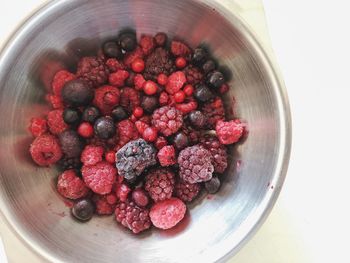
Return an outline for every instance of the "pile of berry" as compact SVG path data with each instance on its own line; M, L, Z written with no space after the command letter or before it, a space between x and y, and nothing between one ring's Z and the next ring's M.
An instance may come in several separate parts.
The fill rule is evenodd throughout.
M218 67L205 48L199 47L193 50L183 42L175 40L168 41L166 33L159 33L154 36L143 35L138 43L135 33L129 32L122 32L115 41L106 42L96 56L80 58L75 74L63 69L57 72L52 81L52 90L46 97L53 109L44 117L31 118L30 131L35 138L30 147L30 153L34 162L40 166L58 165L62 171L57 180L57 191L64 197L75 201L72 211L73 216L83 221L90 219L94 213L98 215L106 215L115 214L116 221L134 233L138 233L154 226L161 229L169 229L182 220L186 211L186 203L195 199L203 187L211 194L218 192L220 185L220 176L227 167L227 145L236 143L242 135L245 126L237 119L228 121L225 117L225 110L221 96L230 89Z

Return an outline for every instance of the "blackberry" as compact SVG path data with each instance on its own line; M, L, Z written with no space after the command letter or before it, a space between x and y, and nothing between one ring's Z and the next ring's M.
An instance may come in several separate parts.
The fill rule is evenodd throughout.
M207 125L206 125L208 129L215 129L215 127L216 123L220 120L224 120L225 118L225 111L222 99L218 97L211 102L204 104L201 109L203 113L207 118Z
M212 161L214 168L214 172L219 173L223 173L226 169L228 164L227 161L227 152L226 147L219 142L219 140L216 136L210 135L205 135L204 137L200 139L200 142L203 147L210 151L210 152L212 156Z
M202 82L203 78L203 75L200 70L196 67L192 65L188 65L183 71L186 77L187 81L187 83L192 85L196 85Z
M102 85L106 83L108 79L109 71L103 59L98 57L83 57L79 62L78 64L77 73L76 72L77 77L85 81L90 87L94 87L95 88Z
M181 180L177 182L175 186L175 195L183 201L186 202L191 202L198 194L201 188L199 183L192 184L188 183L182 180Z
M170 57L169 53L166 49L162 48L156 48L147 58L145 61L145 66L144 75L146 79L151 79L155 81L157 80L157 76L161 73L168 75L174 71L175 70L175 66L173 61Z
M164 168L158 168L160 169L155 169L150 171L147 175L145 181L145 189L149 194L152 199L156 202L171 198L174 189L175 181L175 174L168 169Z
M66 170L73 169L80 170L80 169L82 166L82 164L80 160L80 157L74 157L70 158L64 157L57 163L60 169L62 170Z

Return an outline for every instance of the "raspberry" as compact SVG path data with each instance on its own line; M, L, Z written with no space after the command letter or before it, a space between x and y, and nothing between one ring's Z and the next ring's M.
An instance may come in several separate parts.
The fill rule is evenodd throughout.
M175 105L176 109L183 113L184 115L190 113L192 111L196 110L198 106L197 102L195 101L189 101L191 102L187 102L178 104Z
M68 158L70 157L65 157L58 161L58 163L59 167L63 170L75 169L80 170L82 164L79 157L74 157Z
M149 217L149 213L148 209L138 207L134 202L130 202L128 201L126 202L119 202L116 207L115 212L116 221L120 223L125 227L129 229L134 233L136 234L141 232L151 227L151 222Z
M57 109L49 112L47 116L47 122L51 133L56 134L62 133L64 131L68 128L68 125L64 122L63 117L63 109Z
M226 122L219 120L216 125L216 133L220 142L220 143L225 144L225 145L234 143L238 141L241 137L243 133L244 129L244 125L237 119L238 120L234 120L227 122Z
M89 191L89 188L87 188L84 182L79 178L74 170L68 170L66 171L65 171L58 177L57 188L58 191L63 197L71 199L77 199L86 196Z
M97 164L97 163L102 161L103 154L104 152L104 148L100 146L88 145L87 145L82 152L81 157L81 161L85 166L93 165Z
M142 135L143 139L144 139L148 142L154 142L157 138L157 129L153 127L147 127L144 131Z
M179 223L184 217L186 212L186 206L180 199L176 198L171 198L154 204L149 213L151 221L155 227L162 229L169 229L173 227Z
M137 90L142 90L143 88L143 86L146 81L143 76L144 75L138 74L136 74L134 78L134 83L136 91Z
M223 173L226 169L228 164L227 163L227 154L226 147L220 143L217 137L212 135L205 135L204 137L200 139L200 142L203 147L210 151L210 152L212 156L212 163L214 167L214 172L219 173Z
M192 184L188 183L182 180L181 180L177 182L175 186L175 195L180 199L185 202L191 202L198 194L201 188L199 183Z
M129 120L123 120L117 124L117 133L119 137L119 140L118 145L122 147L123 146L130 141L133 140L137 139L139 137L138 132L134 124L134 123Z
M62 156L62 152L58 141L57 138L51 135L47 134L43 134L43 135L36 137L35 139L30 146L30 153L33 160L36 163L40 166L47 166L55 163L59 160L60 160Z
M61 90L66 82L67 82L76 78L77 77L73 74L65 70L59 70L54 76L51 86L52 86L52 90L54 94L55 95L60 97L61 95Z
M81 170L84 181L89 188L94 192L100 194L107 194L111 192L114 181L115 183L117 171L110 163L103 161L91 166L86 166L84 165Z
M131 141L125 145L117 152L116 157L116 166L118 170L119 175L123 176L127 180L131 181L135 180L137 176L138 176L148 167L156 164L156 153L154 148L143 139L140 139Z
M115 58L111 58L107 60L106 63L105 63L110 72L113 73L119 70L124 70L125 68L125 66L120 62L116 59Z
M95 90L95 96L93 102L94 105L104 114L110 114L113 109L113 108L119 104L120 96L120 92L118 88L112 86L108 86L107 85L100 87Z
M117 200L116 196L113 194L103 195L95 194L92 198L92 199L95 204L95 212L99 215L109 215L113 214L114 211L116 206Z
M59 96L51 94L47 94L46 96L46 100L51 104L52 108L56 109L60 109L64 108L64 106L61 96Z
M91 87L97 87L102 85L106 83L108 79L108 73L109 75L108 69L105 64L102 58L94 57L82 57L78 64L77 70L77 74L78 78L85 80L89 85Z
M175 174L168 169L164 168L159 168L157 169L151 170L147 175L145 179L145 189L149 194L152 199L156 202L171 198L174 189L175 181Z
M116 189L116 195L119 199L120 201L125 202L127 200L128 194L129 194L131 190L126 184L122 183L123 184L117 184Z
M151 79L155 81L157 80L158 75L162 73L166 75L168 75L172 72L173 72L175 68L173 60L170 58L170 54L169 53L166 49L162 48L156 48L147 58L145 61L145 66L144 75L146 79Z
M134 89L129 87L126 87L121 90L120 105L126 110L131 113L137 106L140 106L141 101L139 92Z
M125 82L129 76L129 72L125 70L119 70L114 73L111 73L109 76L109 82L111 85L119 88L124 86Z
M156 45L156 44L152 36L146 35L145 35L141 37L139 44L143 52L146 56L150 54L154 49Z
M166 91L170 94L174 94L181 89L184 84L186 81L186 77L184 73L180 71L177 71L173 73L168 77L168 81L166 85Z
M190 65L183 70L183 71L186 77L188 83L194 85L198 84L198 83L202 82L203 78L203 75L198 68L192 65Z
M137 130L140 135L144 134L143 133L146 129L147 127L148 129L149 125L139 120L135 122L135 125Z
M160 96L159 97L159 104L163 106L167 105L169 100L169 95L165 92L161 92Z
M182 42L173 40L171 43L171 52L174 56L179 57L179 56L183 57L187 57L186 58L191 54L191 50L187 45Z
M161 166L168 166L176 164L176 155L174 146L163 146L159 151L157 155L159 162Z
M47 122L45 119L41 118L32 118L31 121L29 129L33 136L36 137L37 137L47 132L48 128L47 126Z
M214 129L217 122L217 121L226 119L225 118L225 111L224 106L222 101L218 96L213 102L209 103L205 103L202 108L203 115L204 114L207 118L207 128L212 129Z
M211 153L203 147L199 145L194 146L188 147L181 151L178 158L178 161L180 169L179 174L181 179L186 182L194 184L200 182L211 180L214 168L211 162L212 160Z
M156 110L155 110L152 116L152 123L160 132L166 136L168 136L175 133L182 127L183 123L183 117L180 111L173 107L168 106L164 106L160 108Z
M127 53L124 58L124 64L128 67L130 68L132 63L137 59L139 58L143 59L144 55L142 49L139 47L137 47L134 51L130 52Z

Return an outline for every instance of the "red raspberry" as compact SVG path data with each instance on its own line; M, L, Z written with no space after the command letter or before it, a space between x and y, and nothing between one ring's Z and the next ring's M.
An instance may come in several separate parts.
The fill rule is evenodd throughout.
M244 125L237 119L238 120L234 120L227 122L226 122L219 120L216 125L216 133L221 144L225 144L225 145L234 143L238 141L241 137L243 133L244 129Z
M141 188L136 188L132 193L132 198L133 200L138 206L143 207L147 206L149 202L149 198L146 192Z
M58 177L57 188L58 191L63 197L71 199L76 199L81 198L87 195L89 191L89 188L87 188L84 182L79 178L74 170L66 170Z
M129 87L126 87L121 90L120 105L124 107L123 108L130 112L131 112L138 106L140 106L141 102L140 96L139 92L134 89Z
M47 132L48 130L47 122L45 119L41 118L32 118L31 121L30 125L29 130L35 138Z
M115 167L108 163L109 162L102 161L92 166L88 166L84 165L81 170L84 181L89 188L94 192L100 194L107 194L111 192L114 181L115 183L117 171Z
M168 104L169 99L169 95L165 92L161 92L159 99L159 104L162 106L164 106Z
M52 108L56 109L60 109L64 108L64 105L62 100L60 96L55 95L51 94L47 94L46 96L46 100L51 104Z
M185 67L187 63L186 59L182 57L178 57L177 59L176 57L175 63L176 67L180 69L181 69Z
M43 134L43 135L36 137L35 139L30 146L30 153L33 160L36 163L40 166L47 166L55 163L59 160L60 160L62 156L62 152L58 141L57 138L51 135L47 134Z
M64 122L63 117L63 109L57 109L49 112L47 116L47 122L51 133L55 134L59 134L66 130L69 126Z
M217 137L212 135L207 134L202 138L200 140L201 145L208 150L209 150L212 155L212 163L214 167L214 172L219 173L223 173L226 169L228 164L227 163L227 154L226 147L220 143Z
M116 207L115 211L115 215L117 222L121 223L123 226L129 229L134 233L136 234L141 232L151 227L151 222L149 217L149 213L148 209L138 207L134 202L130 202L129 201L125 202L119 202Z
M138 118L142 117L144 112L142 107L136 107L133 111L133 115L137 118Z
M143 52L146 56L150 54L154 49L156 45L156 44L152 36L147 35L143 35L145 36L142 36L139 43L141 48Z
M92 87L97 87L102 85L106 83L108 79L108 73L109 75L108 69L105 64L103 59L102 58L94 57L82 57L78 64L77 73L77 77L84 80Z
M120 62L116 59L115 58L111 58L106 61L106 65L110 72L113 73L119 70L124 70L125 68L125 66Z
M180 103L184 102L186 96L184 92L180 90L181 91L176 92L174 95L174 99L176 103Z
M142 135L143 139L149 142L152 142L156 140L157 138L157 129L153 127L147 127L144 131Z
M52 86L52 90L55 95L60 97L61 95L61 90L66 82L67 82L76 78L77 77L73 74L65 70L59 70L54 76L51 86Z
M113 108L119 104L120 98L120 92L118 88L112 86L108 86L107 85L100 87L95 90L95 96L93 102L94 105L104 114L109 114L112 110Z
M109 75L109 82L111 85L119 88L124 86L125 82L129 76L129 72L125 70L118 70L118 71Z
M192 65L190 65L183 70L183 71L186 77L188 83L194 85L198 84L198 83L202 82L203 78L203 75L200 70L196 67Z
M77 131L79 135L83 137L84 138L89 138L93 136L94 134L94 129L92 125L88 122L82 122L79 126Z
M182 42L173 40L171 43L171 53L175 56L177 57L181 56L183 57L187 57L191 54L191 50L187 45Z
M150 95L155 95L153 94L157 93L158 87L156 83L150 80L149 80L145 82L143 86L143 90L145 94Z
M198 106L197 102L195 101L190 101L190 102L178 104L175 105L176 109L183 113L184 115L190 113L192 111L196 110Z
M117 184L116 189L116 195L120 201L125 202L127 200L128 196L131 191L131 190L126 184L122 183L121 184Z
M181 179L187 182L192 184L207 181L211 179L213 174L214 168L212 164L212 157L210 152L203 147L199 145L188 147L183 150L179 153L178 161L180 170L179 173Z
M143 86L146 81L143 76L144 75L138 74L136 74L134 78L134 83L136 91L137 90L142 90L143 88Z
M174 146L163 146L159 151L157 155L159 162L161 166L169 166L175 164L176 164L176 155Z
M116 155L115 151L111 150L109 152L108 150L105 154L105 160L110 163L113 164L115 164L115 153Z
M123 120L117 124L117 134L119 135L119 139L118 146L121 147L123 146L130 141L139 138L139 136L138 132L134 123L129 120Z
M180 71L178 71L173 73L168 77L168 81L166 85L166 91L170 94L174 94L181 89L184 84L186 81L186 77L184 73Z
M154 38L155 42L157 46L164 46L166 43L167 39L167 35L164 33L160 32L156 34Z
M221 99L222 98L216 97L213 102L210 102L203 105L202 110L203 114L207 117L207 128L211 129L215 128L217 121L226 119L225 118L225 111L223 103Z
M102 161L103 158L104 148L100 146L88 145L87 145L82 152L81 157L81 161L85 166L93 165L97 164L97 163Z
M167 84L168 78L165 74L162 73L158 75L157 80L158 84L163 85L161 86L165 86Z
M200 184L196 183L194 184L190 184L182 180L181 180L177 182L175 186L175 195L183 201L186 202L191 202L198 194L201 188Z
M166 136L168 136L175 133L182 127L183 123L183 117L180 111L179 111L173 107L168 106L164 106L160 108L156 110L155 110L152 116L152 122L153 126L157 128L160 132Z
M145 181L145 189L149 194L152 199L156 202L171 198L174 189L175 181L175 174L168 169L164 168L159 168L157 169L151 170L147 175Z
M229 91L230 88L228 84L226 83L225 83L221 85L219 89L220 94L224 94Z
M124 58L124 64L128 67L130 68L133 61L139 58L143 59L144 55L142 49L139 47L137 47L134 51L130 52L127 53Z
M149 125L151 125L152 117L149 115L143 115L139 120Z
M188 96L191 96L193 94L194 90L193 86L191 84L187 84L186 86L185 84L184 90L183 88L185 94Z
M167 141L164 137L160 136L159 136L156 141L155 144L156 148L159 150L165 146L167 145Z
M94 195L92 198L92 199L95 204L95 212L99 215L109 215L113 214L114 211L117 203L117 199L115 195L113 194L104 195L94 194Z
M135 125L137 130L140 135L144 134L143 133L146 129L147 127L148 129L149 125L142 121L139 120L135 122Z
M184 217L186 212L186 206L180 199L176 198L170 198L172 199L165 200L154 204L149 213L151 221L155 227L162 229L169 229L173 227L179 223Z

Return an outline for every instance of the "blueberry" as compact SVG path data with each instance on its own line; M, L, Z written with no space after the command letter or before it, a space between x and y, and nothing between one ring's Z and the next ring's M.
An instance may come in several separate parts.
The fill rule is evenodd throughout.
M221 184L219 178L217 177L213 177L212 179L206 182L205 183L205 187L208 192L208 193L213 194L215 194L219 189Z
M94 90L88 86L86 82L82 80L78 79L74 80L72 80L68 82L63 86L61 94L64 102L69 105L78 107L87 105L93 100L94 96Z
M82 199L77 202L76 202L72 208L72 213L74 217L81 221L86 221L92 218L94 211L94 206L91 200L87 199Z
M116 121L120 121L125 119L128 118L128 114L127 113L122 106L117 106L117 107L113 109L111 114L114 120Z
M126 51L132 51L136 48L137 44L136 35L132 33L123 33L119 38L119 42L122 49Z
M202 102L206 102L214 98L214 95L210 89L205 84L201 84L195 88L194 96L198 101Z
M209 73L207 79L207 84L214 88L220 88L223 83L224 85L225 80L223 74L221 72L217 71L212 71L214 72Z
M195 65L199 66L203 64L207 58L208 55L206 50L202 48L196 48L193 53L192 59L192 63Z
M62 150L66 157L69 158L79 157L83 149L84 145L84 144L82 140L79 136L77 132L73 130L67 130L59 134L59 140L61 147Z
M148 113L152 113L158 106L158 99L156 97L152 96L143 96L141 104L141 107Z
M94 129L95 133L99 138L104 139L108 139L114 136L116 132L116 128L113 119L109 117L101 117L97 119L94 125Z
M183 132L179 132L174 136L173 141L174 146L179 150L181 150L185 148L189 145L189 140L188 136L184 133Z
M202 69L205 74L207 74L212 71L215 70L216 66L215 62L212 60L208 60L202 65Z
M82 119L87 122L94 123L96 119L100 116L100 112L97 107L92 106L90 106L84 109L82 116Z
M189 119L189 120L192 126L199 129L203 128L206 124L207 120L206 116L200 111L193 111L188 115Z
M72 125L78 124L79 123L81 118L81 114L80 111L70 108L66 108L63 113L63 118L65 122L66 123Z
M117 44L116 42L110 41L108 42L106 42L103 46L103 51L105 55L109 58L112 58L121 59L123 55L121 49Z

